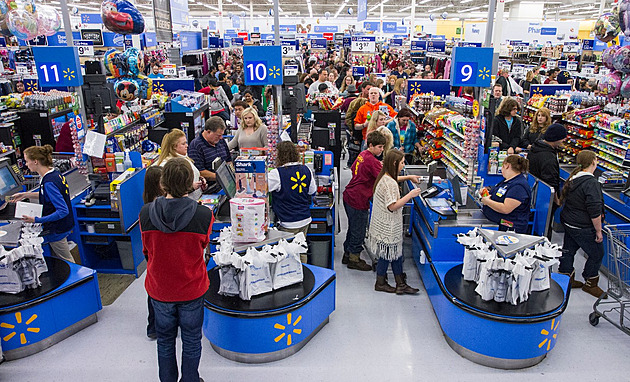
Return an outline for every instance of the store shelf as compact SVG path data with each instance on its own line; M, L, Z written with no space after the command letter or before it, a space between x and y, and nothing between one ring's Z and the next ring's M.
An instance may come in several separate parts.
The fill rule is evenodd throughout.
M9 150L9 151L2 153L0 153L0 158L2 158L10 155L16 152L14 151L16 150Z
M623 161L625 158L625 156L621 155L603 148L598 146L592 146L592 148L596 148L596 149L605 153L611 155L620 159Z
M459 170L462 174L466 174L467 172L465 168L460 165L456 162L452 160L446 156L442 152L442 158L446 158L446 160Z
M135 120L123 127L115 130L105 135L108 137L108 138L125 131L126 130L131 127L138 123L140 120L138 119L136 120Z
M96 218L88 217L79 217L78 216L77 221L90 222L120 222L120 218L106 218L94 217Z
M442 156L442 158L447 166L452 169L455 173L462 181L466 182L466 180L465 173L463 173L454 166L453 162L450 161L448 157Z
M597 136L596 135L596 139L601 142L615 146L624 150L627 150L630 146L624 146L615 142L609 140L603 137Z
M443 136L446 141L450 143L456 148L462 151L464 151L464 148L460 145L454 141L449 136L445 135Z
M597 129L612 133L618 136L630 139L630 135L629 135L616 131L606 128L602 127L598 124L599 125L595 128Z
M466 166L468 166L468 162L463 157L458 154L447 145L444 145L444 146L448 152L450 152L456 159L460 161Z
M72 108L68 108L54 113L48 113L48 118L53 119L67 114L71 112L73 112L73 110Z
M567 120L563 119L562 121L566 123L568 123L577 126L585 128L589 128L588 126L582 123L575 121Z
M599 166L609 170L622 173L625 177L626 176L628 175L628 171L626 171L620 170L610 166L606 163L599 162L598 165ZM599 159L604 159L602 158L601 158L598 156Z
M594 136L590 138L582 134L576 133L569 130L567 130L567 134L570 135L578 137L585 139L595 139Z
M603 157L598 154L597 157L598 158L607 162L614 165L621 167L623 166L623 164L607 158Z
M80 231L80 235L85 236L111 236L124 237L128 237L128 235L121 233L93 233L82 231Z
M451 131L452 132L456 135L462 139L465 139L465 136L463 134L458 131L457 131L450 126L445 124L447 130Z

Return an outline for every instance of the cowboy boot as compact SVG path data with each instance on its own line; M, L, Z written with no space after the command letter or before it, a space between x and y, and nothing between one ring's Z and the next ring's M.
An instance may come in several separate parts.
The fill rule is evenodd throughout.
M419 292L419 289L413 288L406 284L402 275L395 275L396 285L396 294L402 295L403 294L415 294Z
M388 293L395 293L397 289L388 284L385 276L377 276L377 279L374 287L375 291L380 291Z
M582 290L588 293L597 298L607 299L608 297L606 293L598 286L599 276L595 276L595 277L588 278L582 288Z

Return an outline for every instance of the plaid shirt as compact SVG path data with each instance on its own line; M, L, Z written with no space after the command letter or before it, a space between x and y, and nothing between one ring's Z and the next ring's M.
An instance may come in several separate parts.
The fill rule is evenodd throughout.
M219 157L226 162L231 162L232 158L227 145L224 139L219 140L216 145L212 146L206 141L200 133L197 137L190 142L188 150L188 155L193 161L195 165L200 171L207 170L213 172L212 167L212 162Z
M413 121L409 121L407 128L404 133L404 139L403 148L405 153L413 153L415 147L415 143L418 142L416 126ZM393 138L393 144L395 148L401 148L400 138L400 134L397 128L397 121L395 120L387 124L388 129L392 132Z

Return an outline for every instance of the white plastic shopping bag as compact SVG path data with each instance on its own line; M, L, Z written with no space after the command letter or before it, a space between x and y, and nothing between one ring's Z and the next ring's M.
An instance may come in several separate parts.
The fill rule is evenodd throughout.
M273 287L272 277L270 271L269 263L266 258L263 258L255 248L251 247L250 246L243 260L242 272L240 280L240 291L239 296L244 300L249 300L254 296L272 291Z
M218 294L226 296L238 296L240 292L240 271L230 264L229 266L224 266L219 268L220 284Z
M273 278L273 288L278 289L287 286L299 283L303 281L303 273L302 264L300 260L300 254L297 249L300 248L299 245L293 245L282 239L278 244L276 250L276 259L277 261L274 267Z

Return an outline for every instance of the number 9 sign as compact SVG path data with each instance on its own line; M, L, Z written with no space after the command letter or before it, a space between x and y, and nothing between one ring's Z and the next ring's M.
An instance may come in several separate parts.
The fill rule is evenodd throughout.
M456 78L455 80L462 83L466 86L473 86L476 84L477 74L476 76L477 68L477 62L458 62L457 65L455 74Z
M493 48L471 47L454 47L453 52L452 68L450 84L452 86L490 87L491 82L491 75L493 55Z

